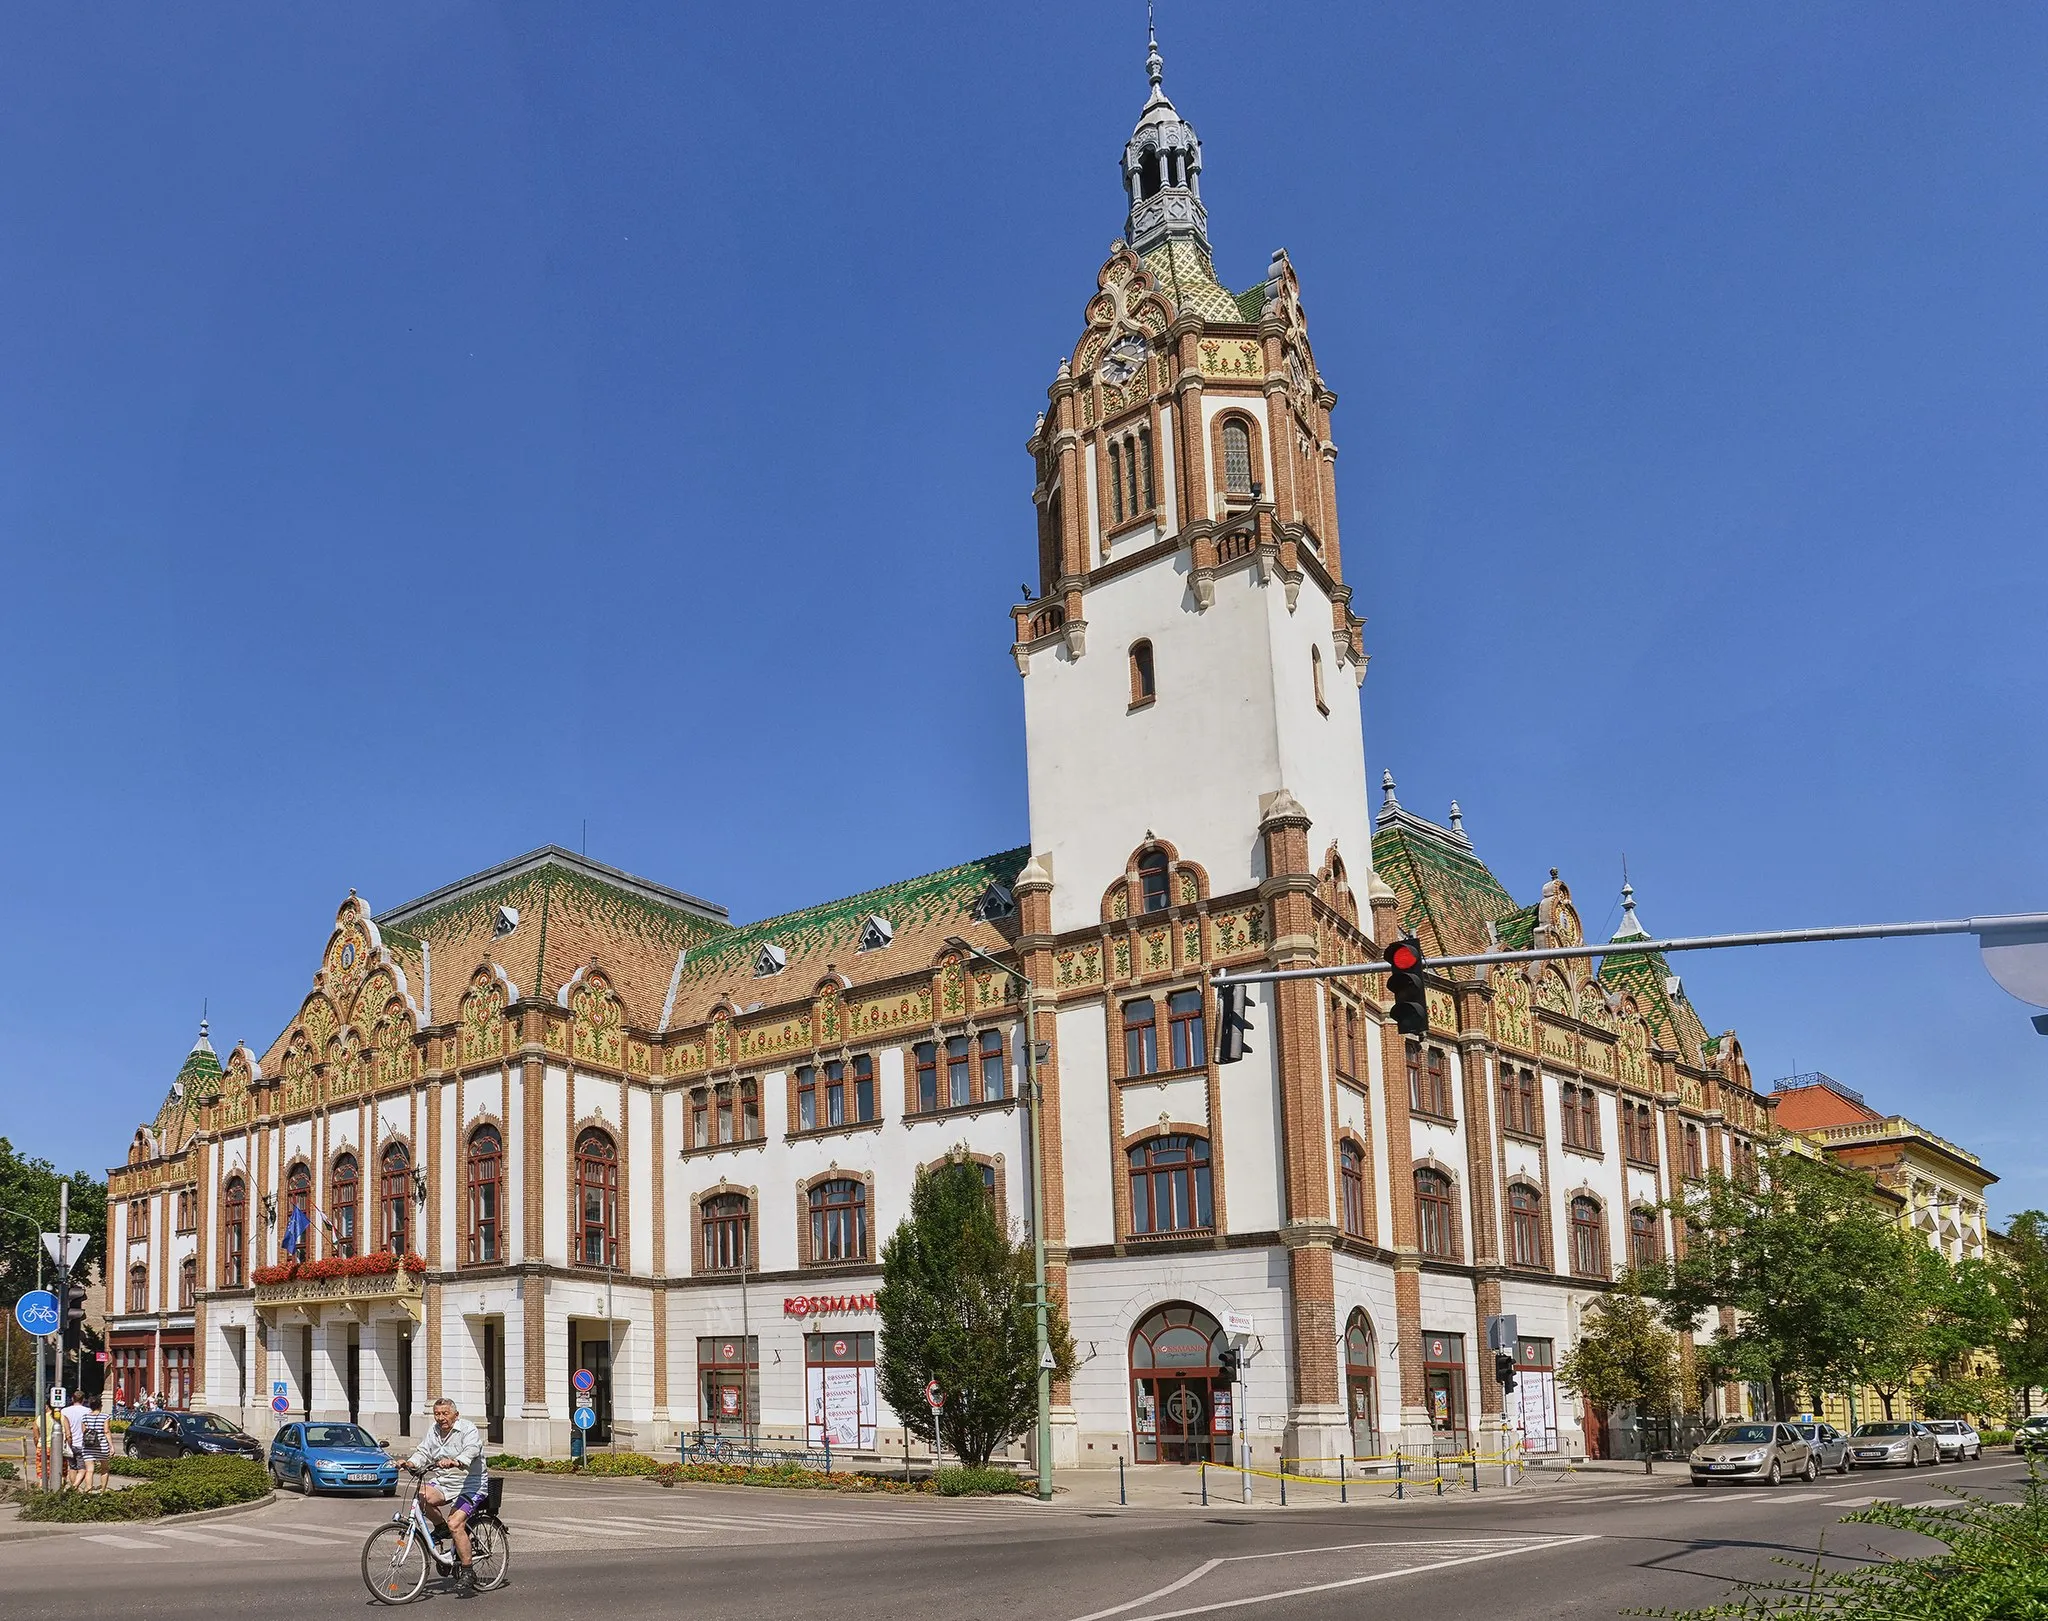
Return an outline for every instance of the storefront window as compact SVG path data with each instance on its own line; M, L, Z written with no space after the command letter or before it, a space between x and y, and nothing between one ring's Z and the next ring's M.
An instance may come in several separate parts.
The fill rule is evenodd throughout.
M759 1369L757 1337L724 1336L698 1338L698 1354L700 1403L699 1416L702 1427L715 1433L750 1433L759 1423Z
M1229 1460L1232 1433L1231 1386L1219 1382L1220 1352L1225 1343L1220 1324L1206 1312L1189 1305L1169 1305L1152 1312L1135 1330L1130 1347L1135 1461L1142 1463L1193 1463Z
M1554 1345L1550 1339L1518 1339L1516 1356L1517 1380L1513 1400L1518 1404L1525 1448L1532 1453L1555 1453L1558 1449L1557 1417L1558 1413L1557 1389L1554 1368Z
M1462 1334L1425 1333L1423 1337L1425 1399L1439 1452L1465 1452L1467 1436L1465 1361Z
M807 1335L805 1339L808 1434L809 1445L851 1449L875 1448L878 1407L875 1368L875 1334L846 1332Z

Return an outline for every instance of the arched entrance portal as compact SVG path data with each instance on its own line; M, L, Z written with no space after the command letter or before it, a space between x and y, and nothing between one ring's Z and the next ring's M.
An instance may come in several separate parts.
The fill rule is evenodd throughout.
M1135 1329L1130 1346L1135 1459L1142 1463L1192 1463L1228 1460L1231 1425L1229 1386L1218 1384L1219 1354L1225 1342L1218 1320L1196 1307L1177 1303L1156 1309Z
M1376 1344L1371 1322L1363 1309L1356 1309L1349 1317L1345 1339L1347 1399L1354 1455L1362 1458L1379 1456L1379 1400L1377 1387Z

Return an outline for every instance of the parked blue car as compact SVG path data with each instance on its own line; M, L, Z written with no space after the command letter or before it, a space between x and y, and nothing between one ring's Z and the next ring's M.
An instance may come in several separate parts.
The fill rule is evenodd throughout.
M387 1498L396 1492L398 1467L379 1442L360 1426L344 1422L305 1421L286 1424L273 1436L267 1466L276 1486L293 1485L308 1496L321 1492L381 1491Z

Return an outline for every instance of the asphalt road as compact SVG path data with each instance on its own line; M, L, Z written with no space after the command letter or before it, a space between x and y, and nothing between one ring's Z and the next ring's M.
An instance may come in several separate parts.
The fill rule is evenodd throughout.
M2025 1472L2008 1453L1970 1465L1825 1479L1814 1486L1689 1488L1679 1481L1573 1477L1501 1492L1324 1507L1160 1506L1125 1509L1091 1503L877 1498L511 1478L504 1509L515 1547L510 1582L470 1601L430 1586L424 1602L485 1611L503 1621L600 1612L609 1618L687 1614L731 1621L830 1615L926 1621L1171 1621L1195 1615L1309 1621L1372 1604L1455 1618L1613 1617L1628 1607L1712 1603L1736 1580L1772 1575L1772 1555L1808 1556L1824 1533L1836 1557L1926 1550L1909 1537L1835 1522L1875 1494L1911 1503L1946 1499L1944 1488L2004 1495ZM122 1527L0 1544L0 1610L14 1621L111 1615L125 1619L374 1615L359 1573L360 1540L392 1511L385 1500L289 1499L251 1513L190 1526Z

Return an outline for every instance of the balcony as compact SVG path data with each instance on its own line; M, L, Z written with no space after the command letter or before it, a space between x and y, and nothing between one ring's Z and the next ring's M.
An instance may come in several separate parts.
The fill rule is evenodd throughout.
M381 1254L364 1257L342 1258L258 1268L253 1275L255 1303L260 1311L293 1310L314 1314L326 1306L341 1306L354 1316L391 1315L375 1308L393 1308L421 1320L425 1264L417 1255L398 1258Z

